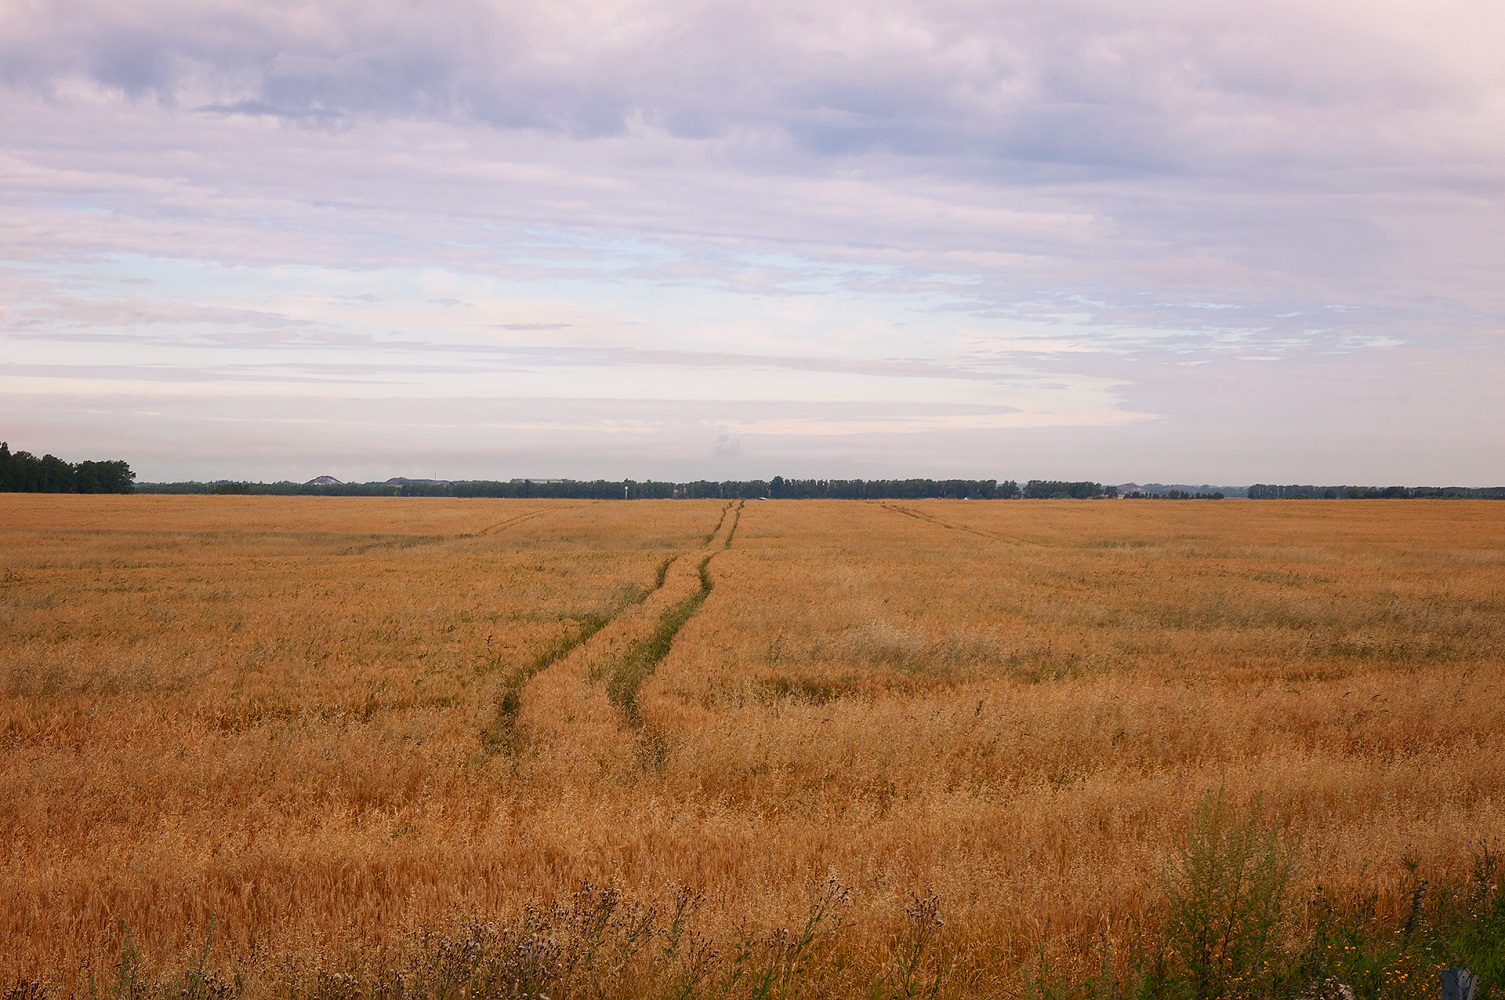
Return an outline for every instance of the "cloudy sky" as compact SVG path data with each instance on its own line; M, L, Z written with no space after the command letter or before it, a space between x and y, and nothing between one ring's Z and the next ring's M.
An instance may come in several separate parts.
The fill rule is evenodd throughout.
M126 457L144 480L370 478L940 476L1204 482L1505 484L1505 9L1495 0L1267 2L1019 0L840 3L570 0L0 0L0 438L69 459Z

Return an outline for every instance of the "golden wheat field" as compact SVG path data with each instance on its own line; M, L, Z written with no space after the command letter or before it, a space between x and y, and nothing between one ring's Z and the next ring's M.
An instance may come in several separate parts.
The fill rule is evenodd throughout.
M1393 895L1403 871L1457 875L1481 840L1505 834L1505 504L1484 502L576 501L0 495L0 985L34 979L65 995L119 974L126 938L151 976L203 961L245 995L268 995L298 976L398 964L437 936L554 907L660 921L673 948L677 913L694 922L684 967L733 963L737 950L809 927L811 907L829 903L840 944L807 992L867 994L913 943L914 920L940 915L931 955L955 995L1015 995L1018 972L1031 961L1086 962L1151 918L1160 870L1198 803L1213 789L1298 833L1301 884Z

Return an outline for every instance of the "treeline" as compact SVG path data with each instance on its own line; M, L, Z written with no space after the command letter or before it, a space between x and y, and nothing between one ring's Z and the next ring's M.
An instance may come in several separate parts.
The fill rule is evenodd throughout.
M1505 499L1505 487L1470 488L1466 487L1340 486L1290 485L1255 484L1248 488L1247 497L1253 499Z
M150 483L137 486L140 493L269 495L480 497L507 498L610 499L1011 499L1100 498L1116 496L1116 488L1090 482L1032 480L1021 486L1016 481L906 479L902 480L788 479L776 476L772 480L667 482L663 481L487 481L320 484L227 482Z
M1119 494L1116 487L1086 481L1076 482L1037 480L1030 480L1022 490L1020 495L1026 499L1086 499L1113 498Z
M118 493L355 496L466 497L564 499L1013 499L1095 499L1120 497L1118 487L1087 481L1030 480L1021 485L1014 480L924 479L788 479L673 482L652 480L594 481L398 481L330 484L282 482L270 483L231 481L133 484L136 475L125 461L68 463L49 454L39 458L23 451L13 453L0 441L0 492ZM1286 485L1255 484L1246 490L1250 499L1505 499L1505 487L1402 487ZM1223 499L1223 492L1135 490L1121 495L1129 499Z
M1151 492L1142 490L1132 491L1123 494L1125 499L1157 499L1180 500L1192 499L1201 500L1205 499L1220 500L1227 498L1224 492L1218 491L1208 492L1173 489L1160 492Z
M86 461L73 464L49 454L38 457L26 451L10 452L8 442L0 441L0 492L55 493L132 493L135 475L126 461Z
M767 482L684 484L689 496L751 496L794 499L1029 499L1064 498L1086 499L1115 496L1117 490L1097 483L1031 480L1021 487L1016 481L947 479L857 480L788 479L775 477ZM723 492L704 492L718 487ZM727 492L729 487L739 492Z

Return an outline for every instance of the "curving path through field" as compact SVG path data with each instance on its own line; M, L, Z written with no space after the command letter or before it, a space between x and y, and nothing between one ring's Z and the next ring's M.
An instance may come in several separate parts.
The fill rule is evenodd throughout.
M709 565L718 553L730 547L742 514L742 502L725 504L719 518L698 548L676 554L660 570L658 585L634 603L619 608L593 632L527 677L518 687L513 713L515 730L512 744L520 765L536 778L552 777L567 784L591 780L633 761L634 740L642 720L637 708L637 692L671 648L675 635L694 615L712 591Z

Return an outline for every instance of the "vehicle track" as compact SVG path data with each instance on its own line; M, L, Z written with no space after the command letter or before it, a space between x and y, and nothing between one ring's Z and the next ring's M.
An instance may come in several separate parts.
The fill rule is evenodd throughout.
M945 521L930 514L899 505L881 501L880 506L891 511L953 530L974 534L979 536L997 539L1002 536L965 525L958 525Z
M671 649L675 636L700 608L713 588L708 566L717 554L729 547L740 518L742 503L726 503L716 524L698 547L701 557L693 560L695 549L679 553L661 566L657 585L640 600L624 606L592 632L531 672L512 688L499 693L498 714L508 719L501 744L516 753L527 747L535 751L533 766L577 771L580 760L548 751L583 745L599 750L619 744L622 729L636 730L642 723L636 702L642 684Z
M521 706L522 690L533 677L545 670L589 640L631 607L642 604L663 587L669 570L680 556L666 557L658 566L652 586L638 589L636 593L624 600L619 600L575 619L575 627L548 644L528 662L505 671L493 701L494 709L491 719L482 732L483 743L492 750L515 751L518 747L517 717Z
M739 501L733 513L733 520L725 535L720 548L704 556L697 566L698 590L681 599L664 611L652 631L636 640L611 666L611 673L606 679L607 700L623 715L624 721L635 728L641 728L643 721L637 700L643 684L651 676L670 651L675 637L701 607L714 588L708 567L717 554L730 548L746 501ZM722 522L718 522L718 529L709 536L707 544L713 543Z
M884 509L951 530L970 534L1015 545L1028 546L1038 546L1039 543L973 527L969 525L951 523L928 513L885 501L879 504Z
M476 532L454 536L460 538L470 538L488 536L497 532L553 511L570 509L580 505L573 504L557 507L553 507L543 510L539 510L509 518Z
M383 548L406 548L447 543L452 541L465 540L489 536L555 510L565 510L568 506L534 511L509 518L477 531L452 534L390 535L355 545L340 551L338 555L355 555L364 554Z

